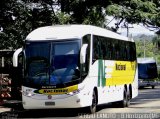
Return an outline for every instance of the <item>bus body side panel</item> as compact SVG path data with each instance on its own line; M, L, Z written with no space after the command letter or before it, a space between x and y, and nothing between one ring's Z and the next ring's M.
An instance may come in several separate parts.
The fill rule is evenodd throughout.
M137 96L138 92L137 85L137 74L136 61L130 62L132 61L120 61L102 60L98 60L91 66L91 70L90 75L95 81L97 78L98 96L98 104L100 104L112 102L123 100L124 85L126 84L129 87L130 84L132 87L132 97L133 97Z
M133 82L132 85L132 98L136 98L134 97L138 96L138 67L136 67L135 77Z

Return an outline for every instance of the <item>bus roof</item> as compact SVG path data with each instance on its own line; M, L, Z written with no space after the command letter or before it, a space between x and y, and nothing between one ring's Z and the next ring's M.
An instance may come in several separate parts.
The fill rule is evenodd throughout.
M156 63L156 60L152 57L149 57L145 58L137 58L137 62L140 64L152 63Z
M33 31L27 36L26 40L32 41L47 40L57 40L73 38L81 38L86 35L88 34L92 34L107 37L117 39L128 41L129 39L127 37L119 35L119 34L113 32L106 29L105 29L98 27L90 25L56 25L52 26L47 26L38 28ZM133 43L133 40L132 41Z

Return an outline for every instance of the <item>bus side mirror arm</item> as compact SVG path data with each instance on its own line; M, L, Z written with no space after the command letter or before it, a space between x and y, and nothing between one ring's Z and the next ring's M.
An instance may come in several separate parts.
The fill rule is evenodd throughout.
M86 59L86 50L88 46L88 44L83 44L83 45L80 52L80 63L83 64L85 63Z
M16 50L13 55L13 67L18 67L18 55L22 52L22 48L20 48Z

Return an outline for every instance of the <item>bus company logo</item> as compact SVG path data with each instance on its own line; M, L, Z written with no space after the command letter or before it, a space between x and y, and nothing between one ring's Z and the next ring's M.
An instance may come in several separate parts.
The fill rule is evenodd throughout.
M68 89L40 89L38 92L38 93L43 94L61 94L68 93Z
M48 95L48 99L52 99L52 96L50 95Z
M45 88L44 93L63 93L61 92L66 93L68 92L68 89L46 89Z
M116 62L116 70L126 70L126 64L122 65L123 64L117 64Z
M34 93L42 94L51 95L65 94L71 92L76 91L74 90L78 90L78 85L73 85L75 86L72 86L64 88L55 88L51 89L53 88L47 89L39 89L34 91Z

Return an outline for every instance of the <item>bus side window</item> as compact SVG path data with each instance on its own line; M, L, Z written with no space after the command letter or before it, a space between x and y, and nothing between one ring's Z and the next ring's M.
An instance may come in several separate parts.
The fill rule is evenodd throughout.
M130 61L131 59L130 55L131 57L130 50L129 42L127 42L126 44L127 48L126 46L127 54L127 60Z
M115 49L115 56L116 60L120 60L120 51L119 44L118 40L116 40Z
M111 60L115 60L115 44L112 40L112 44L111 48L112 46L111 51Z
M103 59L107 59L107 40L106 39L102 37L101 43L102 55Z
M120 50L121 48L121 60L127 61L125 60L127 60L127 56L126 43L125 45L126 42L125 41L121 41L121 45L120 43L121 47Z
M125 42L125 58L126 62L128 59L127 55L128 57L127 53L127 49L128 47L127 46L127 42Z
M136 58L136 51L135 44L134 43L130 43L131 51L130 50L131 57L131 61L134 61Z
M136 46L134 42L134 60L138 59L137 58L136 53Z
M126 60L129 61L130 57L130 52L129 45L128 44L130 43L126 42Z
M123 52L124 48L123 49L124 45L123 41L119 41L119 48L120 56L120 60L123 60L123 54L124 56Z
M107 39L107 59L110 60L111 60L112 56L112 47L111 40L109 39Z
M98 41L99 53L99 59L103 59L103 55L104 51L102 42L102 38L101 37L97 38L100 39Z
M99 60L99 42L97 37L95 36L93 36L93 59L92 63L94 63L98 58Z

